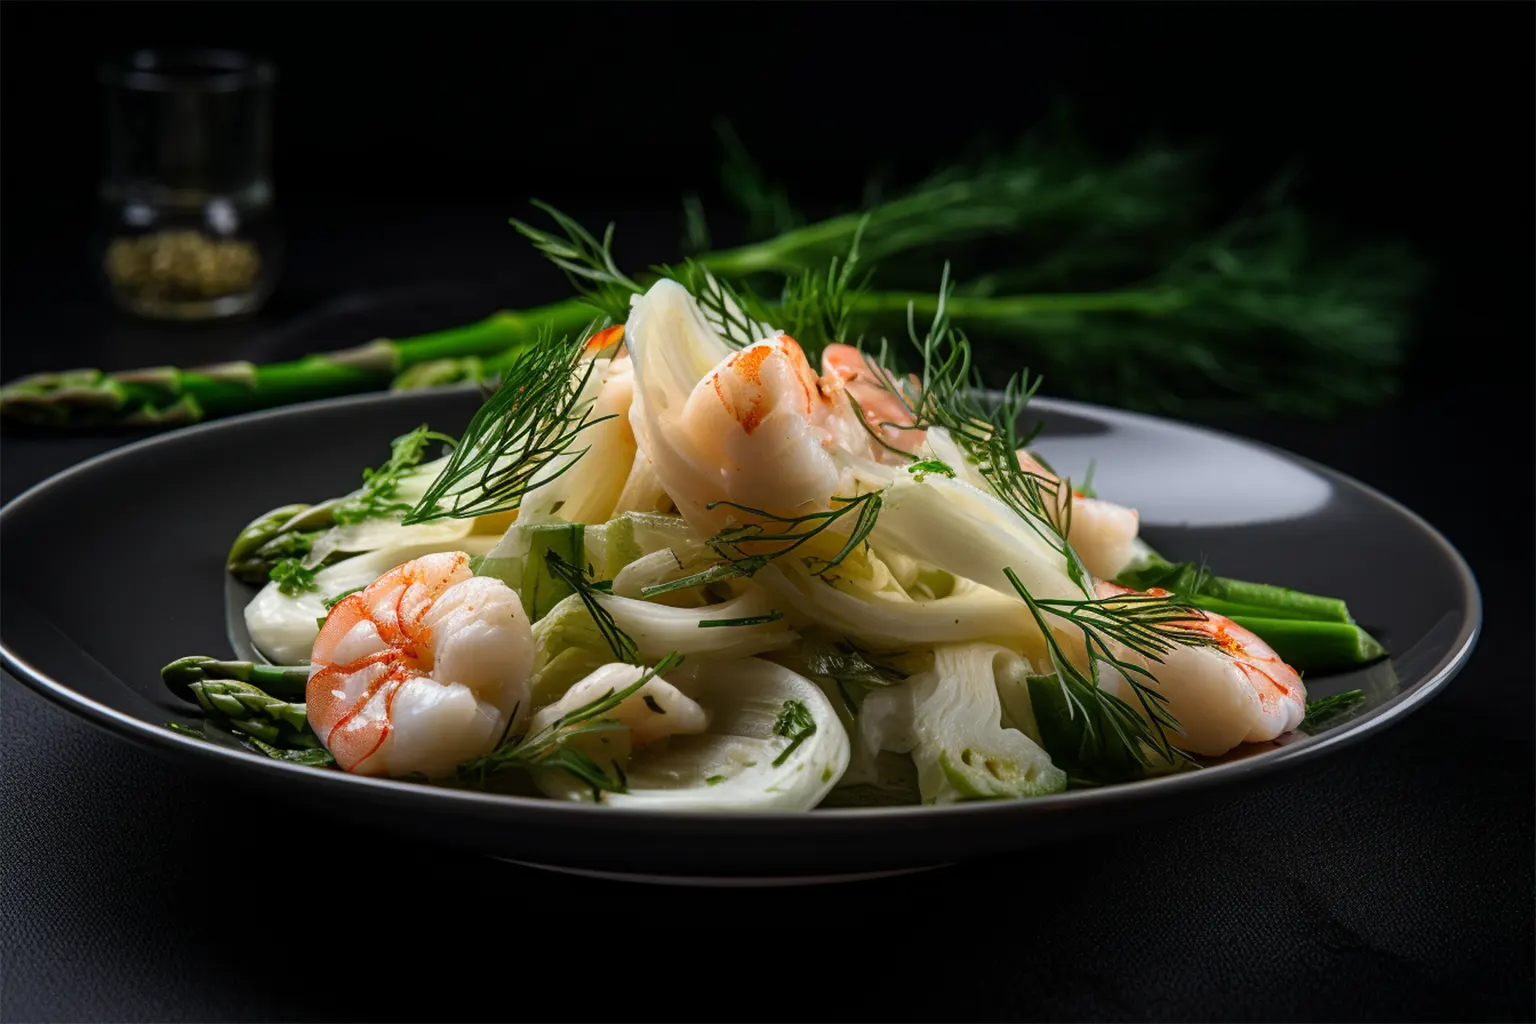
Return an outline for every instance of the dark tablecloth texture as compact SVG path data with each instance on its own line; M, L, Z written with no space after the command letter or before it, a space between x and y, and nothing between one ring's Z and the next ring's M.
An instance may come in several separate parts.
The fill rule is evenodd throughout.
M1529 1020L1533 1018L1533 729L1530 405L1504 409L1466 387L1427 381L1394 407L1323 424L1272 418L1227 419L1214 424L1323 461L1395 496L1443 531L1475 568L1487 606L1484 634L1472 662L1445 693L1395 727L1320 761L1228 794L1208 808L1129 833L1044 848L1024 856L863 883L795 889L717 890L634 885L567 876L420 846L273 802L257 789L214 783L85 725L7 677L0 692L4 869L0 879L0 1016L7 1020L270 1020L550 1018L1204 1020ZM336 215L293 248L282 294L254 321L215 329L172 330L122 322L103 310L79 274L20 270L5 281L3 377L49 368L288 356L447 324L556 293L559 279L527 259L494 211ZM44 477L129 438L45 438L9 432L0 448L0 496L7 500ZM144 600L159 581L123 580L123 600Z

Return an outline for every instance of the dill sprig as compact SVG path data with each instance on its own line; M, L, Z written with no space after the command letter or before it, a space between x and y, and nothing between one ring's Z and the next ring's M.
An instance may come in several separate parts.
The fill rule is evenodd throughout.
M797 340L812 362L819 361L822 351L830 344L848 344L853 335L859 299L869 290L874 271L862 271L860 245L868 216L858 222L846 254L841 257L831 256L824 271L806 269L786 279L779 305L780 317L787 332Z
M612 254L612 244L615 228L613 223L608 224L600 241L575 220L549 204L533 199L531 204L551 217L564 233L564 237L548 232L516 219L510 220L515 229L533 243L536 249L565 272L572 285L587 302L614 320L621 321L627 316L630 295L642 291L642 287L620 270Z
M391 456L381 467L363 470L364 485L359 494L340 501L331 513L336 524L345 526L377 518L408 512L413 506L397 499L398 488L405 477L422 462L429 442L438 441L452 446L455 440L448 435L431 431L425 424L391 441Z
M445 518L468 518L518 509L525 494L567 472L585 452L584 448L551 472L545 470L569 449L583 429L612 417L591 417L591 402L581 396L596 367L594 360L583 363L585 344L605 322L596 322L577 341L546 335L524 352L508 368L496 393L479 408L443 470L403 519L407 525Z
M769 530L762 522L724 529L709 541L711 547L729 562L750 570L740 574L749 576L771 561L793 552L821 535L850 515L855 516L843 546L829 559L812 559L814 575L822 575L839 565L861 545L865 543L876 525L883 502L883 492L873 491L853 497L834 496L829 500L839 507L792 517L783 516L729 501L710 502L707 507L712 510L723 505L756 516L782 529ZM760 549L757 545L775 545L771 550Z
M736 509L765 520L776 528L770 531L762 522L723 529L706 543L723 559L720 563L678 579L642 588L640 596L647 598L733 579L751 577L774 560L790 553L808 543L851 515L853 519L849 534L840 550L830 558L813 560L813 574L822 575L839 565L868 538L875 526L883 503L883 493L875 491L852 497L835 496L830 499L837 507L796 517L781 516L764 510L728 501L711 502L706 507L711 510L723 506ZM758 545L775 545L770 551Z
M1332 719L1352 710L1365 700L1364 690L1355 689L1306 703L1305 716L1301 726L1302 730L1310 733Z
M653 269L661 276L676 281L692 294L705 319L724 340L735 348L743 348L765 337L770 329L769 324L774 315L768 304L746 284L736 286L712 274L695 260L686 260L678 267L660 266Z
M880 657L846 639L828 640L812 635L805 637L795 650L778 656L788 667L821 684L835 687L850 718L857 717L862 701L870 690L900 684L907 676L883 663Z
M1090 615L1070 615L1070 608L1094 602L1053 602L1052 613L1066 617L1082 632L1089 667L1086 672L1078 668L1063 650L1045 618L1046 608L1028 592L1012 568L1004 567L1004 574L1029 610L1046 643L1048 655L1072 717L1083 715L1083 749L1079 759L1085 764L1118 760L1127 754L1144 768L1152 766L1143 746L1151 746L1167 764L1194 763L1191 757L1172 743L1167 733L1180 731L1179 723L1166 709L1167 698L1147 684L1157 681L1147 669L1116 655L1106 640L1106 634L1151 660L1160 662L1175 643L1184 643L1186 628L1177 626L1164 632L1145 621L1150 618L1164 628L1170 624L1158 614L1137 616L1102 615L1097 622ZM1143 718L1129 703L1101 688L1098 661L1111 665L1125 680L1147 717ZM1194 609L1186 609L1185 620L1202 615ZM1123 628L1106 630L1105 619ZM1125 621L1135 624L1125 629Z
M612 689L590 702L564 714L538 732L501 744L495 751L461 765L459 773L461 780L483 784L489 776L507 769L559 768L568 772L593 788L595 800L604 792L625 792L628 782L621 766L616 760L605 766L583 751L571 746L572 739L607 732L624 732L628 727L605 717L653 680L676 668L684 660L682 655L672 651L645 672L633 683L616 691Z
M864 353L877 383L900 402L909 422L869 425L873 436L885 425L901 429L945 429L976 467L994 494L1064 561L1066 573L1083 598L1036 600L1010 567L1003 572L1038 624L1071 714L1085 716L1084 744L1096 744L1098 759L1117 758L1126 752L1144 767L1149 766L1144 744L1170 764L1189 759L1167 736L1180 726L1166 708L1166 699L1149 685L1156 678L1145 668L1115 654L1115 644L1158 663L1174 647L1208 644L1211 638L1188 625L1205 614L1168 598L1145 595L1095 596L1094 581L1071 544L1072 484L1022 467L1017 456L1039 429L1020 435L1018 423L1041 381L1025 371L1011 378L999 401L989 408L982 404L980 383L967 337L950 325L947 304L954 290L946 263L932 321L921 335L916 328L915 306L908 307L908 339L915 350L921 371L908 378L893 372L890 346L883 338L875 355ZM1077 668L1063 651L1046 616L1081 632L1087 655L1088 671ZM1099 686L1099 662L1109 665L1125 679L1145 715ZM924 464L917 456L911 456L915 468Z
M640 664L641 660L637 643L618 625L612 614L598 598L611 592L611 581L596 581L588 571L567 561L554 548L545 551L545 559L550 573L566 584L576 595L593 620L604 640L618 660L632 664Z

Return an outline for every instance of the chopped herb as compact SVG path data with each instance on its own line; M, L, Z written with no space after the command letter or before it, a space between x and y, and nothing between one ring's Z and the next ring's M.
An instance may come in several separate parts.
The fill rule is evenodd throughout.
M315 571L305 567L298 558L285 558L272 567L269 573L269 579L277 584L280 592L288 596L296 596L302 592L319 590L318 585L315 581Z
M742 617L733 619L703 620L699 622L699 628L734 627L746 627L767 624L781 620L783 616L782 612L774 610L769 613L762 615Z
M828 766L824 767L821 779L822 782L830 781L833 777L833 772L829 764Z
M710 775L705 780L706 785L710 786L714 786L726 781L726 777L723 775Z
M786 700L777 716L773 729L775 735L787 737L790 741L788 745L775 759L771 764L775 767L780 766L798 746L817 731L815 721L804 703L797 700Z
M907 466L907 471L914 476L917 481L921 482L928 473L936 473L953 479L956 475L955 471L947 463L935 458L917 461Z

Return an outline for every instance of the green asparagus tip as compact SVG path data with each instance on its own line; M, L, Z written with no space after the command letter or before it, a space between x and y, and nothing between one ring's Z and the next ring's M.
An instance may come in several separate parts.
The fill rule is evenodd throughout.
M1373 661L1386 655L1386 649L1377 639L1364 629L1355 625L1358 634L1360 655L1362 662Z
M273 509L259 516L245 527L236 538L227 556L227 566L232 571L236 570L240 563L259 548L285 530L296 516L308 510L311 506L304 504L290 504Z
M206 666L217 663L217 659L206 656L188 656L176 660L164 667L161 671L162 679L173 692L188 702L197 703L192 685L207 678Z

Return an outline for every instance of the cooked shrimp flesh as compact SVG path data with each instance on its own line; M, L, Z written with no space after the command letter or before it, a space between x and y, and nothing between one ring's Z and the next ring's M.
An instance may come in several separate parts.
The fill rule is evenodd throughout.
M342 768L360 774L442 776L470 758L486 753L530 711L530 677L534 656L532 630L517 594L498 579L473 576L463 551L422 556L390 570L357 594L346 597L332 609L314 644L307 693L308 721Z

